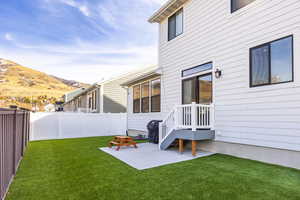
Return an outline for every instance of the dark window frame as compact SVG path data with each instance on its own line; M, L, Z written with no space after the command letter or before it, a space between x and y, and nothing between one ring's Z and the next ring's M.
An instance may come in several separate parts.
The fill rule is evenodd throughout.
M192 76L199 73L204 72L208 70L212 70L213 68L213 62L211 61L200 65L195 66L191 68L182 70L181 75L183 78L186 77ZM207 64L211 64L212 67L209 69L204 69L200 71L187 75L184 75L184 71L185 72L189 70L195 69L205 65L209 65Z
M141 82L137 84L132 86L132 93L133 91L132 98L132 110L134 114L145 113L157 113L161 112L161 78L154 78L156 79L151 79L147 81ZM149 94L148 92L149 104L149 112L143 112L143 108L142 88L143 85L145 84L148 83L148 88ZM139 112L135 111L135 101L137 101L138 100L134 100L134 89L135 87L139 87L140 94L139 103ZM160 94L158 95L153 96L152 93L152 82L158 80L160 81ZM153 111L152 101L153 97L159 97L159 111Z
M184 15L183 8L181 8L178 10L173 14L169 17L168 18L168 41L170 41L174 39L183 34L184 30ZM176 35L176 17L181 11L182 13L182 32L180 34ZM173 17L175 17L175 37L171 38L170 35L170 19Z
M235 0L230 0L231 4L231 13L233 13L247 6L252 3L254 2L252 2L238 9L233 9L233 3L234 5L233 1ZM254 1L255 1L256 0L254 0Z
M141 113L141 84L140 84L133 86L133 93L132 97L133 103L133 113ZM135 87L139 87L139 99L134 99L134 89ZM139 101L139 111L136 111L135 108L135 101Z
M157 79L150 80L150 112L153 113L157 113L161 112L161 78L157 78ZM152 95L152 82L155 81L156 81L159 80L160 86L160 94L158 95ZM159 97L159 111L154 111L153 108L152 103L153 105L153 97Z
M214 81L214 77L213 72L208 72L206 73L183 79L182 78L181 85L181 96L182 96L181 100L182 102L180 103L184 104L184 92L183 87L184 81L188 81L191 80L195 81L195 88L196 94L195 92L196 103L198 103L200 99L200 96L198 90L199 92L199 83L198 81L200 77L202 77L206 76L211 75L212 79L212 84ZM213 90L214 88L212 87L212 103L214 99L213 98L214 90Z
M250 48L249 53L249 70L250 68L249 75L249 84L250 88L265 86L270 85L274 85L287 83L294 82L294 38L293 34L268 42L263 44ZM287 81L272 83L272 57L271 44L275 42L289 38L291 37L291 42L292 42L291 46L292 52L292 79L288 81ZM252 50L260 48L265 46L268 46L269 50L269 72L269 78L268 83L256 85L253 85L252 80L252 70L253 66L252 59Z
M150 86L151 88L150 84L150 81L146 81L146 82L141 83L141 96L140 94L141 98L141 113L149 113L150 111ZM144 88L146 84L148 88L148 97L143 97L143 86ZM145 108L144 101L144 100L148 100L148 111L143 110L147 108L146 106Z

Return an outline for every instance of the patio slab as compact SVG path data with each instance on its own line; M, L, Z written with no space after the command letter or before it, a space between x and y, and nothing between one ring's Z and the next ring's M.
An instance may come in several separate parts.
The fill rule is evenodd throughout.
M186 161L202 157L213 155L215 153L201 151L197 151L197 156L192 156L191 151L187 149L184 153L180 153L175 149L163 151L158 150L158 145L149 143L139 143L137 149L130 147L123 147L118 151L115 150L115 148L107 148L109 147L99 148L99 149L107 153L129 165L134 168L141 170L152 168L165 165L179 162Z

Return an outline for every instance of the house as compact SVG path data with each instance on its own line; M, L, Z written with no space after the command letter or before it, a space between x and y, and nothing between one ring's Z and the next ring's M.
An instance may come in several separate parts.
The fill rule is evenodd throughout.
M64 104L64 112L74 112L93 113L100 113L100 88L101 86L96 83L89 87L82 90L67 101Z
M81 93L81 92L85 90L85 88L79 88L77 89L72 91L64 94L63 96L64 102L67 102L71 100L77 95Z
M138 70L128 73L103 81L94 84L88 88L85 89L76 95L71 99L64 104L64 112L74 112L95 113L127 113L127 89L121 84L130 80L134 77L139 75L143 71L149 70L149 67L143 67Z
M161 104L160 113L164 120L160 129L160 148L164 149L181 133L185 135L199 136L198 148L211 151L292 167L300 168L300 108L299 104L300 84L300 1L296 0L283 1L279 0L268 1L264 0L223 0L217 1L195 0L168 0L148 21L159 25L159 66L163 72L160 76L161 82ZM144 116L147 120L161 117L155 115L150 117L153 113L144 113L140 112L144 103L147 108L147 100L143 100L141 85L133 89L134 84L130 89L129 102L129 128L136 128L143 129L144 124Z
M161 76L162 72L160 68L156 66L145 68L129 76L131 78L121 84L125 88L127 88L127 103L127 129L129 135L147 135L147 124L152 120L162 120L163 116L161 112Z

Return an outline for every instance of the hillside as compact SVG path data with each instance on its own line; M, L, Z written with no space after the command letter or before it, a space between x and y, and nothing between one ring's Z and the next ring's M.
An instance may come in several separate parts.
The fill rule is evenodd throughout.
M65 93L73 90L81 86L81 84L77 82L72 81L69 85L65 84L61 79L54 77L38 71L25 67L13 62L4 59L0 59L0 107L6 107L9 105L16 105L25 107L30 108L34 104L38 104L38 107L42 107L47 104L56 101Z
M60 81L69 86L76 88L86 88L90 86L89 84L83 83L73 80L68 80L58 77L51 75L50 76Z

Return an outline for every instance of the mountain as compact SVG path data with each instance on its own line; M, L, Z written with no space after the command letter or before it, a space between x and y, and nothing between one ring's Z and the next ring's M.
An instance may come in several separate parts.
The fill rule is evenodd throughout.
M86 88L90 86L89 84L83 83L73 80L68 80L61 78L51 75L50 76L60 81L69 86L76 88Z
M36 106L37 104L40 109L42 109L44 105L60 100L60 97L65 93L86 85L75 81L68 81L63 79L48 75L45 73L34 70L20 65L11 61L0 58L0 107L6 107L9 105L16 105L28 108L32 108L32 105Z

